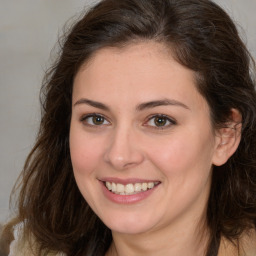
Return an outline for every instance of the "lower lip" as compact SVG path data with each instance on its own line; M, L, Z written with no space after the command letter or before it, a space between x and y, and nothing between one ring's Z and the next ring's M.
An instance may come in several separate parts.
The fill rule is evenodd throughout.
M155 190L158 186L158 185L146 191L140 192L136 194L130 195L121 195L113 193L107 189L104 183L102 182L101 182L103 190L104 195L111 201L115 203L122 204L131 204L139 202L145 199L151 195Z

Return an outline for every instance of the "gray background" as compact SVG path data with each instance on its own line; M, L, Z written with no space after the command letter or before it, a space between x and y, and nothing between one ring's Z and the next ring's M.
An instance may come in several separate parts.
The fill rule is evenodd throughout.
M38 95L43 74L50 62L50 53L58 38L61 33L63 26L67 20L74 20L84 8L97 0L16 0L0 0L0 222L6 221L10 215L8 203L11 189L22 168L25 159L33 144L38 126L40 116ZM217 3L224 7L233 18L243 29L240 28L242 37L251 51L254 57L256 57L256 31L255 27L256 23L256 0L216 0Z

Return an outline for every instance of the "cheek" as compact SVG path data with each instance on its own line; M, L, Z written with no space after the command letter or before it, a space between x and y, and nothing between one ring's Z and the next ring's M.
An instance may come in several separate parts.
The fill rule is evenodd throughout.
M84 135L84 133L71 128L70 135L70 147L71 161L72 163L75 176L78 175L87 175L93 172L94 169L99 160L100 150L100 145L97 143L92 143L92 142L89 137Z
M100 145L97 143L93 143L89 136L85 136L85 134L81 129L77 129L71 126L70 135L70 152L74 175L77 185L81 193L89 205L94 206L94 196L95 183L97 183L95 169L97 169L97 164L99 163Z
M170 167L167 169L171 169L174 167L178 165L183 165L187 162L193 159L191 152L190 145L187 145L184 140L176 138L174 139L170 139L168 143L166 140L166 142L159 145L155 145L149 153L153 162L158 163L156 164L162 166L166 166Z
M160 144L155 145L148 154L150 155L151 161L163 171L165 175L179 175L189 173L197 173L204 172L211 169L213 146L211 143L211 138L212 138L209 134L205 134L191 136L193 133L183 133L180 135L177 134L171 138L167 141Z

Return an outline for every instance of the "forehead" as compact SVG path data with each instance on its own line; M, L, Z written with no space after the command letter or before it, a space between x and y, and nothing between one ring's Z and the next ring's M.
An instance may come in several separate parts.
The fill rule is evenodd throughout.
M171 51L162 44L154 42L141 42L136 44L131 44L121 48L104 48L97 51L80 69L75 77L74 84L73 97L92 97L96 100L103 101L116 99L123 102L127 99L131 104L136 99L137 101L154 100L155 97L162 98L169 97L184 101L202 103L197 99L201 97L197 90L196 85L195 72L178 63L173 57Z
M81 67L81 69L85 68L86 66L95 61L98 56L101 55L101 56L109 54L118 56L125 55L128 51L130 56L135 55L133 56L144 57L148 56L147 57L151 56L152 57L155 55L161 56L166 59L171 58L169 57L175 56L171 48L164 43L159 42L152 40L134 40L126 43L115 46L109 46L101 48L92 53L90 58L87 60L85 62Z

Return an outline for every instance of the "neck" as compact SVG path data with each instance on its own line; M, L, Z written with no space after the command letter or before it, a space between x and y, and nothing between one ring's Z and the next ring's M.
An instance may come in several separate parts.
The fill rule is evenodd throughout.
M199 256L204 256L208 245L209 235L208 229L204 227L206 227L205 222L200 222L196 220L187 223L185 230L183 222L182 227L177 223L175 223L175 226L171 225L157 230L153 230L146 233L140 234L122 234L112 231L113 241L111 246L106 256L139 256L146 255L151 256L155 255L168 256L184 255Z

